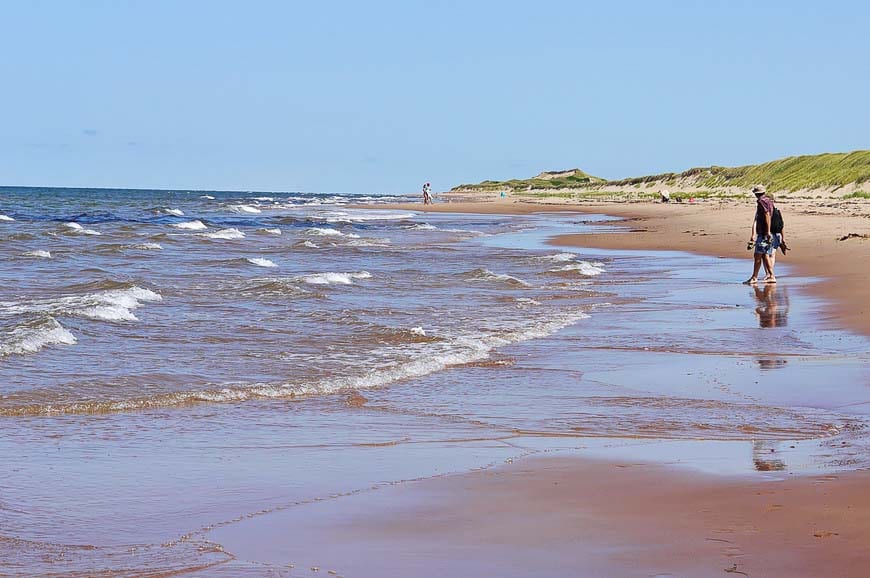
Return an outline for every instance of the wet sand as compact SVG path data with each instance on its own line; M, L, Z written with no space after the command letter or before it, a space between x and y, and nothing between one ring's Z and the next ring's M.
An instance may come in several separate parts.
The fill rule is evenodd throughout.
M603 461L576 456L530 458L490 470L394 486L387 489L298 508L216 531L212 537L237 556L237 568L244 568L246 559L284 566L291 564L305 571L313 567L351 577L410 576L730 576L865 576L870 563L870 510L870 472L859 472L843 476L815 476L784 480L728 478L670 469L664 466L634 461Z

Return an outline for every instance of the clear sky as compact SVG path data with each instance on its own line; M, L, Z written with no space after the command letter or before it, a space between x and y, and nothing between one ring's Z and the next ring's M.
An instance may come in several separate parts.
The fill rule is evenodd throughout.
M681 170L694 166L749 164L791 155L870 148L870 3L837 1L493 1L427 2L411 1L72 1L0 0L0 185L98 186L296 191L415 192L426 179L439 191L463 182L530 176L540 171L577 167L607 178Z

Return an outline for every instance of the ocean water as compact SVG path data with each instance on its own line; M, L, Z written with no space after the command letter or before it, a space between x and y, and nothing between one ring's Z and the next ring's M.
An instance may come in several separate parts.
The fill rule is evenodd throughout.
M867 466L868 363L866 338L821 328L816 320L822 305L803 291L810 279L791 279L776 287L752 289L737 284L746 263L671 253L611 252L549 247L550 235L608 227L606 218L571 215L504 216L423 213L379 208L393 197L316 194L4 188L0 190L0 493L0 574L128 575L215 571L236 560L212 535L217 529L272 512L420 478L487 467L534 452L569 450L685 461L714 470L792 473L831 471ZM237 566L231 574L261 571Z

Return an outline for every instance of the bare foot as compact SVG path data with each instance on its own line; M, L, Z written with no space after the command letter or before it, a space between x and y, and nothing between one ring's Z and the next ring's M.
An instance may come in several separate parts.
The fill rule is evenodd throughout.
M747 280L743 282L743 284L752 285L756 284L757 282L757 278L753 277L752 277Z

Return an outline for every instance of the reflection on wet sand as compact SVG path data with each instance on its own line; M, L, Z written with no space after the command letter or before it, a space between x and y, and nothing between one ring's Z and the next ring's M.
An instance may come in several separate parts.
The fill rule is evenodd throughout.
M755 312L759 319L759 327L764 328L784 327L787 326L787 319L789 306L788 301L787 290L783 288L781 291L777 291L777 284L766 284L763 288L756 286L754 288L754 296L757 302Z
M786 464L782 459L776 458L774 443L768 441L753 441L753 460L754 466L757 471L781 471L786 469Z

